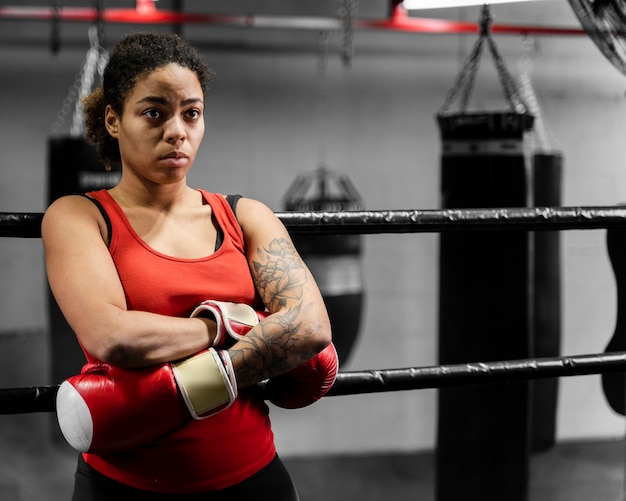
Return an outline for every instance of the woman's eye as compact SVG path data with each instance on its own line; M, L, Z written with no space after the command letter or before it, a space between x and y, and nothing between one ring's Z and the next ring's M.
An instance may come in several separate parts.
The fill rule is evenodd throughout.
M161 117L161 114L159 110L154 109L150 109L144 112L144 116L145 116L152 119L157 119Z
M187 116L192 119L196 119L200 118L201 114L200 110L196 109L192 109L187 111Z

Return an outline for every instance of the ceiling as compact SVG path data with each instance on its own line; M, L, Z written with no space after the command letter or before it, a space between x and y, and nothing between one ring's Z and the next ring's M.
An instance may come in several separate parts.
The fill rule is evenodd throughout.
M416 11L407 11L394 0L231 0L227 2L215 0L15 0L0 0L0 44L16 46L24 45L49 46L55 35L60 46L88 45L87 29L97 17L100 5L106 38L112 40L131 26L157 26L161 29L175 30L193 40L197 44L219 44L249 48L251 44L262 42L284 50L292 48L314 48L314 34L322 30L330 30L344 34L348 25L352 32L390 32L402 34L423 34L478 33L480 6ZM585 34L572 12L566 0L538 0L491 6L493 21L491 28L494 34L536 34L542 36L579 36ZM351 7L352 18L342 16L346 6Z

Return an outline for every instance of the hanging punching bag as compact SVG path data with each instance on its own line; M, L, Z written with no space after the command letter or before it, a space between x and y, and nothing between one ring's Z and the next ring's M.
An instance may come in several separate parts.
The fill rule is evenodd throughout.
M439 364L449 364L529 358L530 354L529 325L529 234L524 231L474 230L442 233L440 237L439 332ZM527 489L529 438L529 386L527 382L439 389L437 444L437 501L468 499L524 501ZM533 125L530 115L503 112L438 116L443 144L441 180L442 204L444 208L525 207L527 194L526 169L523 151L523 134Z
M617 305L617 311L614 332L605 349L607 353L619 351L626 351L626 261L624 257L626 249L626 229L620 228L609 228L606 233L607 250L616 285ZM601 374L602 389L607 402L613 411L623 416L626 415L626 374L622 372Z
M121 167L118 163L111 166L111 170L107 171L99 158L95 146L89 143L85 137L62 136L48 139L48 205L60 197L68 194L83 193L98 189L109 188L117 184L121 175ZM62 314L51 293L49 293L49 305L48 310L51 339L52 365L52 381L59 382L72 375L79 373L85 361L84 356L77 342L74 334Z
M559 357L561 349L561 277L560 239L561 231L538 231L531 232L532 244L531 250L532 267L531 271L532 293L531 335L532 355L535 358ZM533 86L531 78L532 60L525 56L518 79L519 88L529 111L535 118L530 136L532 147L531 165L532 169L532 205L536 207L556 207L561 205L561 188L563 156L546 120ZM531 452L544 451L552 447L556 441L557 410L559 378L536 379L531 382L532 395L531 406ZM526 45L526 49L533 49L532 45Z
M561 286L560 231L539 231L533 233L532 260L533 264L532 275L532 358L556 357L561 354ZM556 443L557 410L559 381L558 377L532 381L531 422L531 451L536 452L547 450ZM563 157L558 151L534 152L532 157L533 181L533 200L535 206L557 207L561 205L561 185Z
M484 5L481 22L481 34L437 117L442 143L441 166L441 189L442 207L446 209L524 207L528 200L528 163L525 148L525 135L532 127L534 118L527 110L489 32L490 17L488 7ZM439 364L452 364L529 358L531 351L530 332L531 290L529 274L531 235L526 231L509 230L505 231L475 229L441 233L440 237L439 328ZM483 501L526 501L528 493L530 434L530 385L527 381L456 388L441 388L438 393L438 416L435 489L437 501L456 501L460 499L479 499ZM466 111L484 43L488 46L494 59L510 111ZM451 113L447 110L458 94L462 96L460 112Z
M345 364L352 352L360 329L364 297L361 269L362 235L321 235L307 236L293 235L294 244L313 275L323 295L332 326L333 339L341 364ZM328 211L363 210L361 198L354 186L348 178L322 167L312 173L299 175L294 181L285 195L285 211Z

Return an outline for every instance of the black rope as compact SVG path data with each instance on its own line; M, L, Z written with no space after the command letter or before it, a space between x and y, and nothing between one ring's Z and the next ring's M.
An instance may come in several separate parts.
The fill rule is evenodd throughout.
M291 234L316 235L414 233L429 233L449 231L506 230L527 231L626 228L626 207L604 206L595 207L556 207L414 210L342 211L277 212L276 216L281 219ZM0 237L40 238L41 232L40 227L43 213L0 213Z
M42 386L40 387L12 388L8 389L0 389L0 414L16 414L42 412L52 412L56 411L55 399L59 386Z
M41 238L41 221L44 214L38 213L0 213L0 237Z
M495 383L506 383L567 376L576 376L620 372L626 372L626 352L519 360L454 364L428 367L418 367L398 369L341 372L327 396L340 396L357 394L467 386Z
M587 375L620 372L626 372L626 352L610 353L520 360L451 364L438 366L343 372L339 373L333 386L326 396L341 396L361 394L480 385L496 383L507 383L559 377ZM55 398L59 386L43 386L39 387L0 389L0 414L11 414L55 411Z
M626 227L626 207L618 208L614 207L555 207L471 209L413 210L322 212L284 212L276 214L283 222L292 234L316 235L329 234L372 234L395 233L422 233L452 231L507 230L534 231L615 228Z

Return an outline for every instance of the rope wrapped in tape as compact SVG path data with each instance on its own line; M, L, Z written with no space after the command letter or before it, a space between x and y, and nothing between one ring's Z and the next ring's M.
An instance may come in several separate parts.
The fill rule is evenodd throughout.
M40 213L0 213L0 237L41 238L41 221L44 215Z
M626 352L611 353L505 361L453 364L427 367L349 372L339 374L336 382L327 395L332 396L397 391L478 385L482 384L515 382L566 376L576 376L616 372L626 372Z
M611 353L520 360L455 364L437 366L343 372L339 373L333 386L326 396L338 396L411 390L512 382L567 376L576 376L616 372L626 372L626 352L615 352ZM40 387L0 389L0 414L12 414L55 411L55 398L59 386L43 386Z
M626 227L626 207L612 206L596 207L549 207L470 209L412 210L344 211L277 212L276 216L283 222L291 234L320 235L349 234L420 233L467 230L522 230L526 231L592 229ZM43 213L0 213L0 237L40 238L41 234L40 228Z
M413 210L318 212L286 212L276 213L291 233L316 234L372 234L395 233L421 233L450 231L501 230L555 230L594 229L614 227L626 227L626 207L549 207L470 209Z
M42 412L55 412L55 400L59 385L54 386L47 386L20 388L0 389L0 414L16 414Z

